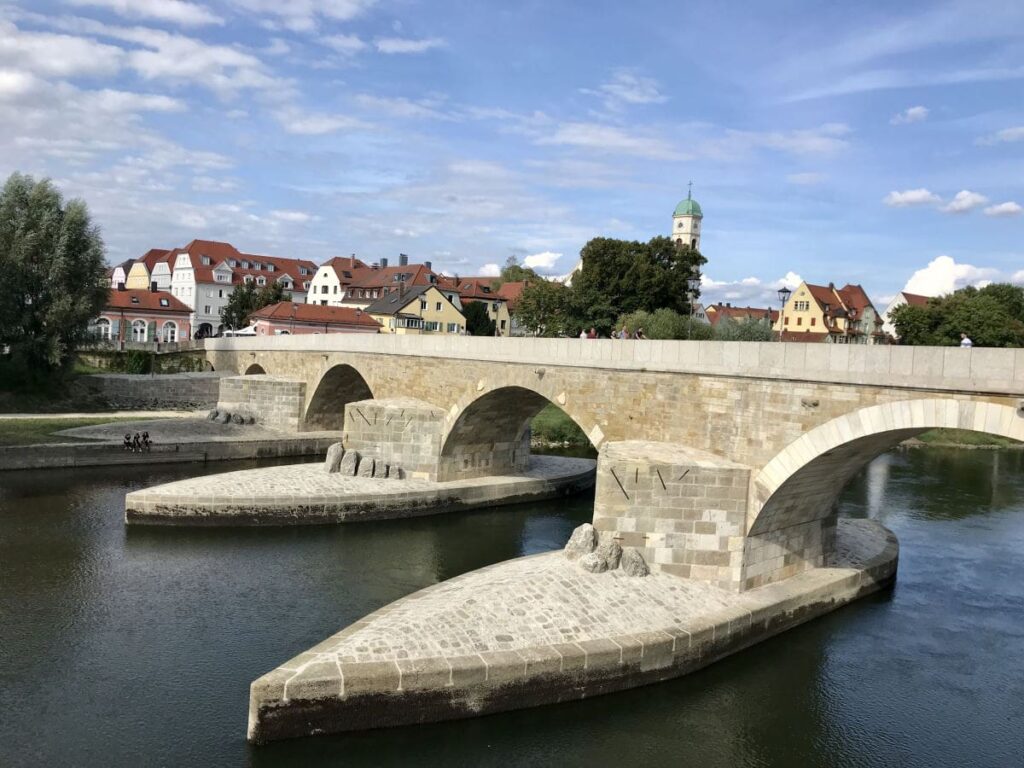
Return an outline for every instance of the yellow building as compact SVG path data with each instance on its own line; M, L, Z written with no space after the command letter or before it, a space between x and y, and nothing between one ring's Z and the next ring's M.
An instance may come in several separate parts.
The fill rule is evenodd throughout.
M787 341L869 344L882 343L881 319L861 285L848 284L838 290L832 282L827 287L803 282L791 295L773 329L782 333L782 338Z
M129 289L146 290L150 289L150 273L145 263L141 259L133 263L127 275L125 283L125 288Z
M381 333L402 334L465 334L466 318L436 286L427 285L391 292L368 305L364 311L381 324Z

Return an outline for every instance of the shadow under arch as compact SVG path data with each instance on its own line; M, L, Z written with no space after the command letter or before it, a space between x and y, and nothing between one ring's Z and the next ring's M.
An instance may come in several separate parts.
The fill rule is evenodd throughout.
M243 375L265 375L267 372L261 365L257 363L253 363L246 368Z
M344 425L345 406L351 402L370 399L374 397L370 388L363 376L353 367L347 364L338 364L327 370L316 385L305 412L304 425L305 430L341 430Z
M585 434L586 430L574 417L544 395L522 386L504 386L487 392L465 407L444 437L438 469L438 480L451 480L493 475L522 473L528 466L530 453L530 422L549 404L555 405L577 424Z
M742 579L746 589L787 577L807 568L823 566L834 549L837 501L842 490L858 472L872 460L907 439L932 429L955 429L981 432L1024 441L1024 416L1013 407L996 403L934 398L900 401L859 409L828 422L804 434L769 461L754 479L754 497L745 540Z

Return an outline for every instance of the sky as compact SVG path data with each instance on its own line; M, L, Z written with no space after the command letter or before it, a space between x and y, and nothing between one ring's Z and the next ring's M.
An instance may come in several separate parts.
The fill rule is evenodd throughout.
M689 187L703 208L704 299L763 305L800 281L863 284L880 309L900 289L935 295L969 284L1024 279L1024 9L1020 0L956 2L604 2L433 0L0 0L0 177L16 171L52 178L67 196L84 198L103 232L111 264L198 238L230 241L243 251L321 260L354 253L368 262L405 253L451 274L492 274L510 255L550 276L569 272L587 240L597 236L644 240L671 232L671 213Z

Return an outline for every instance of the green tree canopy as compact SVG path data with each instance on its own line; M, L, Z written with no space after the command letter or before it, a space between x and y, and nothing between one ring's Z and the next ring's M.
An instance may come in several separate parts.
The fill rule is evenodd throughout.
M291 301L291 294L287 293L280 282L272 282L259 288L250 282L239 285L235 288L221 311L221 320L227 328L236 329L242 328L248 325L250 315L262 308L282 301Z
M518 282L532 280L543 279L531 268L520 265L518 260L514 255L510 255L507 259L501 271L500 276L496 278L492 283L492 290L498 290L504 283L511 282Z
M956 345L960 343L960 333L966 333L976 346L999 347L1024 347L1024 288L1005 283L989 285L981 289L966 287L946 296L933 299L925 306L904 305L893 311L892 318L900 343L908 345Z
M560 283L543 279L537 279L528 283L517 301L514 312L517 320L528 332L540 336L554 337L570 335L578 335L582 326L582 321L576 314L571 289Z
M10 346L9 362L40 374L64 367L71 361L77 345L86 338L89 322L97 317L107 301L109 286L105 273L105 249L99 230L91 221L86 204L77 198L66 202L49 180L36 181L30 176L15 173L6 182L0 195L0 321L0 347Z
M494 336L496 326L495 321L490 319L488 315L486 303L481 301L468 301L463 306L463 311L466 321L466 326L468 334L474 336Z

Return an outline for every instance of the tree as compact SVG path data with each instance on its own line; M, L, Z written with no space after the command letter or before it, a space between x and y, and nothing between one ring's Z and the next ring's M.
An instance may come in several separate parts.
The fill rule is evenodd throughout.
M1024 288L1004 283L989 285L981 289L966 287L948 295L930 300L927 306L902 305L892 312L892 320L901 344L912 345L956 345L960 343L960 333L966 333L976 346L1005 347L1024 347Z
M474 336L494 336L495 332L495 321L490 319L488 315L486 303L479 301L467 301L463 307L463 311L466 321L466 326L468 334Z
M713 339L724 341L775 341L775 333L772 329L771 323L767 320L761 320L749 317L742 320L735 320L731 318L724 318L714 327Z
M560 283L540 278L528 283L516 303L515 314L518 322L532 334L546 337L575 336L579 334L582 324L576 313L571 289Z
M930 307L905 304L893 310L891 314L891 319L896 331L900 344L917 346L936 344L934 316Z
M258 288L251 282L241 284L235 288L221 312L221 320L227 328L234 329L242 328L248 325L250 315L262 308L283 301L292 301L291 293L286 293L281 282L274 282Z
M706 261L698 251L675 244L668 237L655 237L647 243L600 238L590 240L581 251L582 268L574 278L572 289L575 307L582 325L595 327L603 334L609 334L617 318L641 310L650 311L665 308L687 317L690 311L688 279L700 276L700 268Z
M98 316L108 299L109 283L105 275L105 248L98 228L92 223L86 204L77 198L66 202L49 180L36 181L30 176L14 173L6 182L0 195L0 314L0 348L10 346L7 365L45 377L46 373L65 368L72 359L77 345L86 338L90 321Z
M539 279L543 279L531 268L522 266L514 255L510 255L507 259L499 277L492 282L492 289L496 291L506 282L518 282Z

